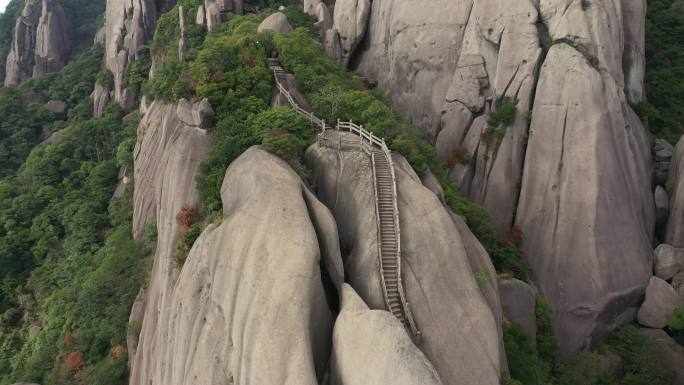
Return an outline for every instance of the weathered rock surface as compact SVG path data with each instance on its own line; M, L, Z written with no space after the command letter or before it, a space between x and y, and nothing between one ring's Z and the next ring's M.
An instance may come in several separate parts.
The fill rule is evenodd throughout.
M206 98L198 103L192 103L183 98L178 103L176 113L181 122L189 126L207 129L212 125L213 121L214 113L213 109Z
M402 324L389 312L369 309L351 286L344 284L341 295L341 311L336 320L333 335L333 347L331 363L331 385L438 385L442 384L436 371L421 351L416 347L408 336Z
M676 145L669 169L669 181L671 182L670 201L669 207L670 211L665 239L665 242L676 247L684 247L684 136Z
M665 189L661 186L657 185L654 192L654 198L656 213L656 222L659 226L661 224L666 224L668 218L669 212L669 198L667 193Z
M669 285L666 281L656 277L652 277L646 290L646 297L638 313L638 323L649 328L661 329L667 326L671 320L675 309L680 306L684 306L684 298L679 296L673 287Z
M352 67L376 80L398 108L435 140L441 157L454 163L450 176L472 198L492 211L499 236L510 230L514 214L525 236L524 250L533 263L542 295L551 298L552 307L559 312L556 325L563 354L597 343L612 326L606 324L637 304L650 274L651 237L655 220L651 184L651 156L642 126L626 102L643 98L643 60L644 0L626 3L618 1L588 2L558 0L509 2L501 0L409 1L374 0L372 6L366 39L353 54ZM504 131L500 141L482 140L487 131L485 114L491 104L495 109L505 95L516 103L517 112L513 124ZM549 50L544 56L540 42ZM581 285L589 276L591 284Z
M227 21L228 13L231 12L239 15L243 15L243 0L205 0L204 10L206 21L206 25L210 31L222 23Z
M498 384L502 361L497 316L492 311L474 276L481 269L487 271L471 263L469 252L474 249L465 241L452 217L434 194L423 185L403 157L395 156L401 229L402 264L403 280L407 298L415 320L422 334L420 347L434 366L445 384ZM332 211L338 224L346 278L371 309L385 309L378 268L377 229L374 207L374 187L370 158L365 153L350 151L339 151L314 145L306 151L305 160L311 169L319 197ZM482 263L484 258L480 254L471 256ZM494 276L489 285L497 285Z
M38 0L26 0L21 15L16 21L12 38L10 50L6 60L6 71L4 85L8 87L17 85L31 76L31 69L30 64L35 51L37 8L36 4Z
M220 224L210 225L195 243L176 282L167 287L166 296L148 296L148 303L135 361L131 373L131 385L164 384L168 385L229 383L242 384L318 384L328 364L333 320L322 278L322 266L330 278L332 289L341 289L343 274L334 221L329 211L316 199L286 162L258 147L253 147L233 162L227 171L222 188L224 219ZM156 269L150 289L155 291L157 274ZM150 304L149 298L158 298Z
M531 286L524 282L514 278L499 279L499 290L501 297L502 307L505 317L510 321L521 326L532 339L536 341L537 328L535 311L536 307L536 292Z
M654 250L654 257L655 261L654 265L655 276L664 280L669 280L674 277L678 273L684 271L684 249L678 248L674 248L673 246L665 244L661 244Z
M93 91L90 96L93 101L93 115L96 117L100 117L103 115L105 107L111 101L113 90L111 92L98 83L96 83Z
M33 68L33 76L36 77L48 73L57 72L62 69L69 59L71 48L71 41L69 33L69 26L63 8L58 3L53 0L42 0L42 12L37 28L35 52L35 64Z
M106 68L113 74L114 82L114 95L113 100L120 103L124 102L124 89L123 84L124 76L130 62L137 60L138 49L152 39L154 33L157 14L155 0L107 0L105 24L106 28L105 61Z
M337 0L335 3L333 24L333 28L337 30L340 38L341 56L341 62L345 65L347 65L353 53L363 38L366 32L371 6L370 0Z
M340 61L342 57L342 50L340 44L340 39L339 32L334 28L326 31L324 35L324 48L327 55L336 60Z
M555 327L562 355L567 355L579 349L588 348L602 340L614 325L613 320L618 319L638 301L652 272L651 242L655 221L651 182L650 149L641 123L622 97L621 67L613 67L620 59L621 48L608 49L620 40L620 31L601 31L611 25L604 20L614 19L614 8L593 6L584 11L579 3L573 3L568 10L587 23L572 23L556 8L549 22L553 39L566 39L569 33L585 37L580 48L566 41L552 45L542 67L536 94L516 221L525 236L522 247L534 269L539 289L555 311ZM596 37L584 29L594 25Z
M329 10L326 4L320 1L316 6L314 15L317 19L315 25L320 31L323 38L326 32L333 27L333 20Z
M286 16L281 12L276 12L269 16L260 23L257 30L259 32L270 30L276 33L287 33L292 32L292 28L289 23Z

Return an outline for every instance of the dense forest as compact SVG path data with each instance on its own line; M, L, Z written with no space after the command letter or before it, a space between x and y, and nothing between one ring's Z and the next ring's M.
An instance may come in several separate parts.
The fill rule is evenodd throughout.
M20 381L47 384L126 384L128 378L126 332L141 326L127 324L134 298L149 277L156 234L152 225L141 242L132 239L132 163L139 112L126 113L115 103L108 104L102 117L93 117L90 95L96 82L107 86L112 76L102 63L103 48L91 45L94 35L103 24L105 1L63 0L63 5L73 27L73 58L60 72L29 80L15 88L0 90L0 297L0 385ZM316 114L327 121L353 120L387 141L393 150L403 154L418 173L434 173L444 189L446 203L464 219L489 253L497 270L530 282L534 273L522 259L515 231L506 240L497 239L489 213L462 196L450 180L431 143L392 106L379 89L368 90L358 77L324 54L312 18L291 2L251 2L258 13L234 17L210 33L193 23L186 32L189 50L182 61L178 54L180 4L193 16L202 0L182 0L159 18L153 40L138 53L139 60L130 65L124 82L149 100L207 99L216 111L211 151L200 167L197 184L201 197L200 217L187 227L179 247L179 265L203 228L221 213L220 189L227 166L249 147L258 144L287 161L306 181L310 173L300 159L314 138L307 121L288 108L269 108L273 82L266 58L277 54L285 70L293 74ZM581 353L565 363L558 359L551 325L552 313L542 298L537 299L537 344L515 324L504 331L510 371L506 384L669 385L672 377L660 364L663 353L633 325L620 329L598 351ZM646 78L647 101L634 107L653 135L676 143L684 130L684 85L678 80L684 78L684 13L670 0L650 0L646 28L647 65ZM0 58L7 56L15 20L21 12L22 0L12 0L0 18ZM257 33L258 24L281 5L294 31L289 34ZM621 378L598 364L598 354L607 352L620 356L624 365ZM493 135L499 135L511 120L504 107L487 120ZM684 343L684 310L667 329L680 343ZM47 101L65 101L69 114L49 112ZM154 77L147 78L154 61Z

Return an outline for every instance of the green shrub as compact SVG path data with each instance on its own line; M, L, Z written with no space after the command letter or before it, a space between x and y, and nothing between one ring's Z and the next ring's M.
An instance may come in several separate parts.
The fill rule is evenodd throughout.
M612 385L616 383L612 373L605 369L600 369L598 365L601 359L600 355L596 353L586 352L582 352L575 356L560 368L559 372L556 376L555 385Z
M551 308L542 297L538 296L536 299L535 311L537 327L537 347L540 358L551 365L555 363L557 359L557 347L552 322L553 324L553 314Z
M490 111L487 117L487 128L484 135L484 139L490 144L497 146L501 143L507 131L507 128L513 124L517 111L516 105L513 100L507 97L502 98L500 106L496 110Z
M680 345L684 346L684 308L680 307L675 310L673 318L668 327L668 331L672 336Z
M645 335L635 326L625 326L615 332L610 341L612 347L622 360L625 375L621 383L627 385L672 385L673 373L662 363L666 362L663 350L655 342Z
M532 339L520 326L515 324L504 331L504 341L511 377L519 381L524 385L544 385L547 378L550 372L549 366L540 359L538 355Z

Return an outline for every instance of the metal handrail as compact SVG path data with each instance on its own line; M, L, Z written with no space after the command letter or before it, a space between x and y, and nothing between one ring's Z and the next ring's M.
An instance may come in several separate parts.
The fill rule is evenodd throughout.
M375 160L372 147L377 146L382 151L388 162L392 180L393 212L395 224L394 229L397 242L397 271L398 289L404 314L412 333L419 339L420 334L412 315L404 291L401 270L401 233L400 229L396 175L390 149L388 147L384 139L378 137L361 126L353 123L353 121L343 122L338 119L335 130L340 131L346 130L359 135L359 145L360 149L370 155L373 163L373 179L377 180L375 173ZM279 74L284 74L284 70L278 66L272 66L274 78L280 94L285 97L288 103L294 110L308 119L311 125L320 128L322 132L318 136L319 143L324 140L323 136L328 128L324 120L320 119L311 111L307 111L296 102L289 91L279 80ZM384 268L380 259L380 272L383 293L388 307L389 307L389 299L385 282ZM377 186L374 190L378 230L380 234L380 225ZM378 248L382 260L382 244L378 241ZM340 141L340 150L343 141Z

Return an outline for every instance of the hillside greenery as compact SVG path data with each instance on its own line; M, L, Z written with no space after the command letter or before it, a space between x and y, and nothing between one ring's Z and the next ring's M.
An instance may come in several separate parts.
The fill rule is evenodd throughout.
M23 381L49 384L74 384L77 378L90 384L125 384L127 380L125 339L130 308L149 268L150 246L133 241L131 235L132 199L130 187L121 198L112 199L121 165L129 167L131 146L119 146L134 140L138 119L136 115L124 117L118 106L110 105L102 118L91 118L92 105L88 97L101 65L102 51L88 48L60 72L30 80L11 90L0 90L0 155L3 166L0 175L0 262L4 268L0 272L0 385ZM50 99L66 101L70 110L66 122L47 111L43 104ZM37 144L56 133L51 144Z
M635 110L646 123L654 136L666 139L674 145L684 132L684 84L681 80L684 76L684 9L673 0L649 0L646 21L646 62L645 85L647 101L635 105Z

